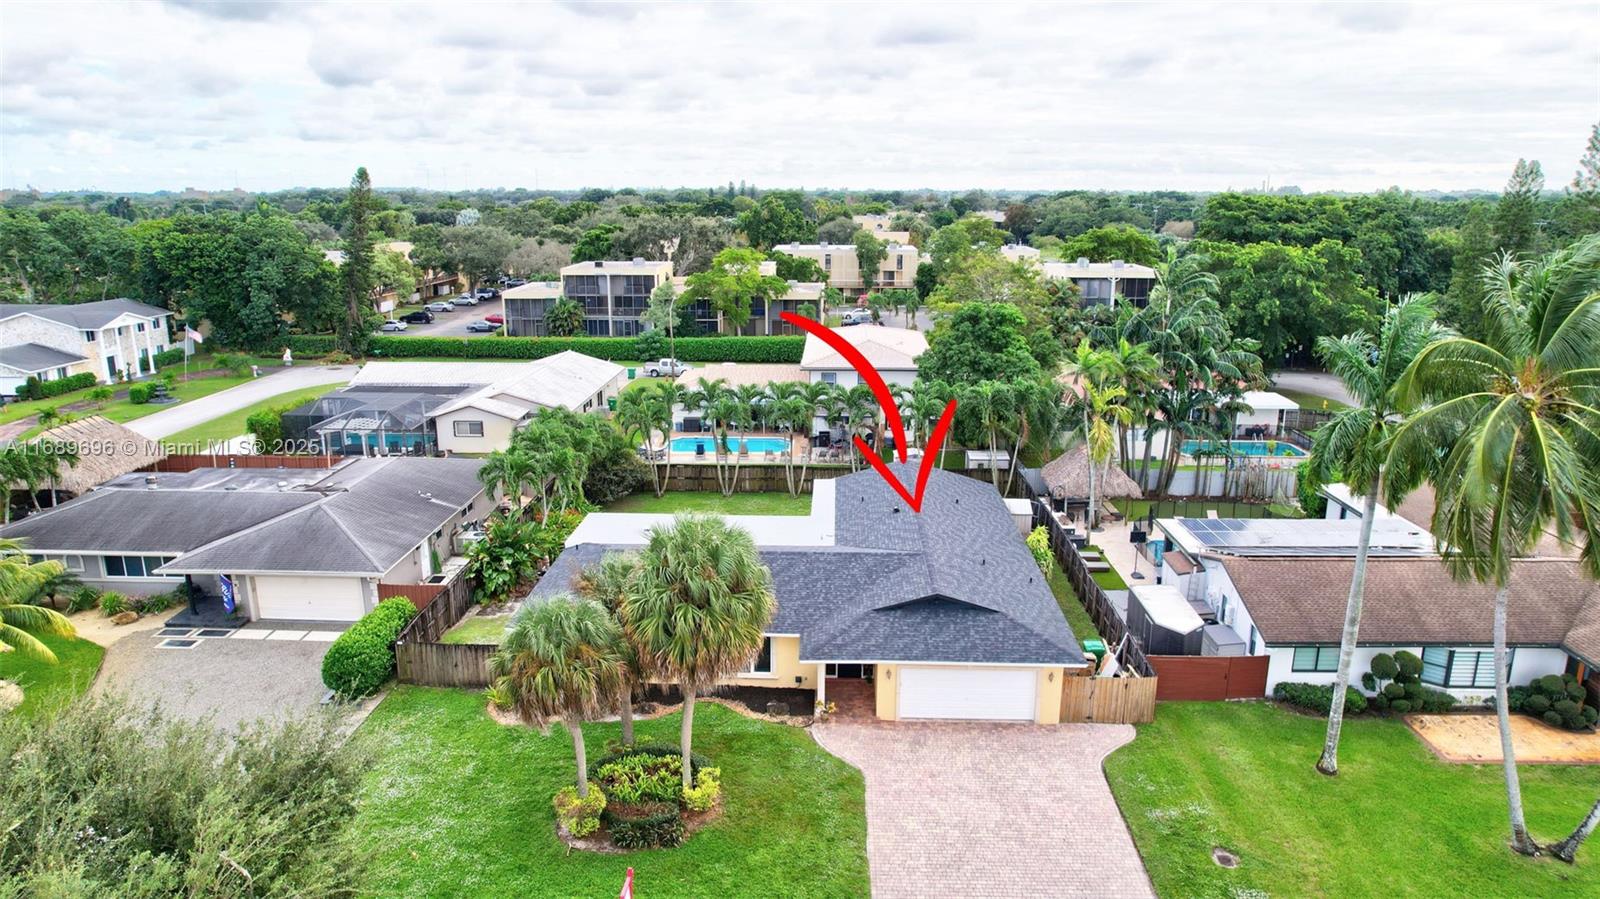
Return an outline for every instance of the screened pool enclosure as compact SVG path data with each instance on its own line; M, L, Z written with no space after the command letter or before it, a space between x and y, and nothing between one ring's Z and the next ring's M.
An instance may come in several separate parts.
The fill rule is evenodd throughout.
M328 394L283 415L283 436L290 446L311 451L350 455L421 455L434 453L437 444L426 413L450 399L451 395L408 391L347 390Z

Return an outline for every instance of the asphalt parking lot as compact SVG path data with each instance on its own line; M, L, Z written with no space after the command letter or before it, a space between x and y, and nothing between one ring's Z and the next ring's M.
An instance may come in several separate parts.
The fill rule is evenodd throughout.
M409 336L450 337L468 337L491 336L496 332L468 332L467 327L470 323L483 320L488 314L504 314L504 300L481 301L477 306L458 305L454 312L434 312L435 320L432 324L409 324L408 328L403 334Z

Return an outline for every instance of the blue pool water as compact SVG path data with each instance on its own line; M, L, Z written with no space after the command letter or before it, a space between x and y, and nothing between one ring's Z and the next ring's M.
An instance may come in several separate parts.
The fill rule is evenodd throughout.
M1305 451L1296 446L1285 441L1247 440L1234 440L1229 442L1233 451L1241 455L1255 457L1302 457L1308 455ZM1212 441L1186 440L1182 445L1182 451L1185 455L1194 456L1196 452L1221 453L1221 448L1213 445Z
M678 437L671 440L671 448L673 452L695 453L698 446L703 446L706 454L711 454L715 452L716 441L711 435L700 437ZM788 452L788 440L784 438L768 437L751 437L743 441L750 453L764 453L769 451L777 453ZM729 437L729 444L737 449L740 442L737 438Z

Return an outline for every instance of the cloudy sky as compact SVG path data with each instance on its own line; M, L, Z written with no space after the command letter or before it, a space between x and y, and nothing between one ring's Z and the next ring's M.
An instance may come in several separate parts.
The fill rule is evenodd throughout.
M1081 5L980 3L689 5L427 3L342 5L304 2L26 3L0 4L0 187L120 190L341 185L364 163L380 186L548 188L705 185L743 179L764 187L1215 189L1294 184L1309 189L1498 189L1519 156L1540 159L1553 187L1568 182L1600 108L1600 0L1567 4L1223 3Z

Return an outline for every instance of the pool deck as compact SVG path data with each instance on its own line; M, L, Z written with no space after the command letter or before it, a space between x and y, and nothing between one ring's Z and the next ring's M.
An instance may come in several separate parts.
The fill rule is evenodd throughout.
M705 432L699 433L674 432L671 436L668 446L672 445L671 441L686 440L704 441L708 450L703 454L690 450L668 449L672 463L711 463L716 460L712 448L716 442L714 435ZM746 435L743 440L756 442L778 440L788 445L792 437L800 456L809 451L809 441L805 436L783 433L765 432ZM741 455L738 460L742 463L761 462L782 463L788 454L786 450L758 448ZM736 446L742 438L730 437L728 441Z

